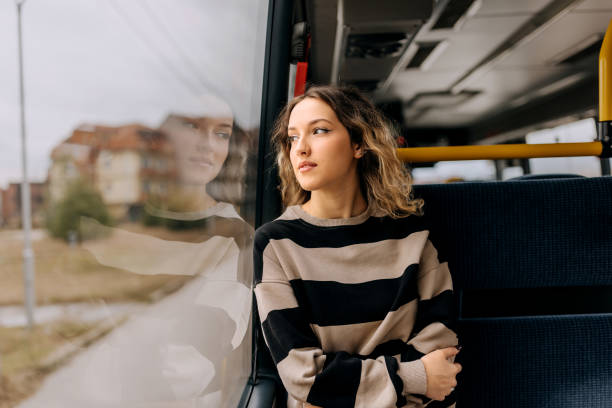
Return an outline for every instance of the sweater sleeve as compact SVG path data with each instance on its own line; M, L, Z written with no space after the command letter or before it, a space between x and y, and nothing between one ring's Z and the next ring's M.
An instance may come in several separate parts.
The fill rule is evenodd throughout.
M432 401L424 395L427 389L418 389L412 386L414 363L423 356L435 350L458 345L452 280L447 262L439 263L438 253L431 241L427 239L420 261L417 282L419 296L416 320L408 344L408 351L402 354L400 363L399 374L403 381L403 394L415 394L427 404ZM450 406L455 401L452 393L446 400L449 404L435 406Z
M285 388L296 400L309 403L316 406L335 407L364 407L393 408L405 405L406 400L402 393L402 381L398 373L399 361L392 356L381 356L375 359L364 358L343 352L324 352L316 335L308 322L306 312L299 306L292 288L273 252L269 250L262 253L255 244L254 253L255 276L256 280L255 293L264 336Z

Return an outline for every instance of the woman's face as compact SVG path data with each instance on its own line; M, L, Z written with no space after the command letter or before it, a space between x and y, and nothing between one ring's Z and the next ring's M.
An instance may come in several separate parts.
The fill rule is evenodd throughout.
M215 178L219 173L228 155L233 122L232 118L213 118L201 117L197 118L182 116L178 116L167 132L175 148L180 182L186 185L205 185Z
M357 160L361 155L361 150L352 143L347 129L341 124L332 108L320 99L308 97L296 104L290 115L288 127L288 136L290 144L290 158L294 173L300 185L304 190L311 191L324 189L332 190L340 187L356 173Z

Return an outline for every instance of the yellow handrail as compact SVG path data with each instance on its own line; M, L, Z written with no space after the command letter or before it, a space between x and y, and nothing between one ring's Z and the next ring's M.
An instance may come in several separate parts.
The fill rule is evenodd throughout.
M612 121L612 19L610 22L603 40L599 56L599 122Z
M450 146L436 147L398 148L397 152L400 159L405 162L431 162L444 161L496 159L529 158L552 157L597 156L602 154L602 144L599 140L594 142L543 144L513 144L491 145Z

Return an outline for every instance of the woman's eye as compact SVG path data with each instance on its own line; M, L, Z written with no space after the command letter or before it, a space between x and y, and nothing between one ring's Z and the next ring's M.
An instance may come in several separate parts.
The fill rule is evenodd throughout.
M227 140L228 139L231 137L231 134L226 132L216 132L216 135L223 139Z
M325 128L315 128L313 131L314 134L319 134L319 131L322 131L323 133L327 133L329 130Z
M183 122L183 126L184 126L191 129L199 129L199 126L195 123L187 121L185 121Z
M287 138L288 142L291 143L297 140L298 138L298 136L293 135L289 135Z

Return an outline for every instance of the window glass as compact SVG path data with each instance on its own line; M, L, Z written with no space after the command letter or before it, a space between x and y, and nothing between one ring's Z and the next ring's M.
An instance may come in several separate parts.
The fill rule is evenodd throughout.
M251 371L251 267L257 153L267 17L267 0L137 0L133 1L105 0L27 0L21 7L25 98L25 123L32 208L34 269L32 284L24 283L23 260L24 236L21 232L21 166L19 77L16 4L12 1L0 3L0 155L0 378L9 406L34 407L236 407ZM34 290L33 329L27 330L26 288Z
M526 143L534 144L553 143L581 143L594 141L597 137L597 132L595 122L592 118L587 118L548 129L544 129L532 132L526 135ZM601 176L601 166L600 159L596 157L564 157L560 158L541 158L529 159L529 163L531 174L537 174L566 173L581 175L587 177L594 177Z

